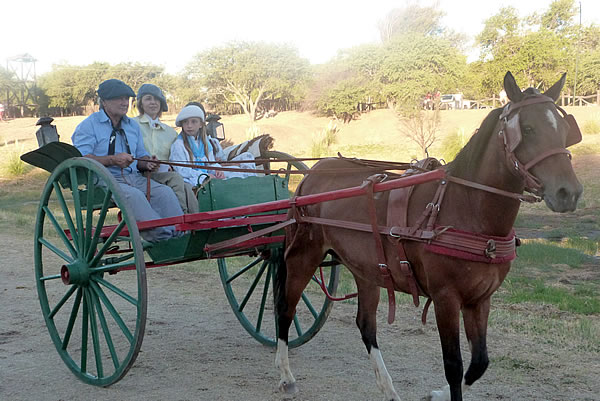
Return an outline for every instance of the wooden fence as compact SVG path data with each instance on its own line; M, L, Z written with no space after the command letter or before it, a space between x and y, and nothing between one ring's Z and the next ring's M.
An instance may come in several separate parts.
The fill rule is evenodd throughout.
M562 94L559 101L561 106L581 106L600 105L600 90L598 90L596 94L584 96L575 96L575 101L573 105L573 96L568 94ZM493 97L476 100L468 100L462 101L466 108L474 109L485 108L493 108L500 107L502 104L499 97L494 95Z

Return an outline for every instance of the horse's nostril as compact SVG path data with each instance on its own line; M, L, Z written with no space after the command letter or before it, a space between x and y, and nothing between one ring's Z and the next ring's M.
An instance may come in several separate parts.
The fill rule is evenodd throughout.
M563 187L561 187L556 193L557 200L558 199L562 200L566 200L570 197L569 195L569 191L568 191Z

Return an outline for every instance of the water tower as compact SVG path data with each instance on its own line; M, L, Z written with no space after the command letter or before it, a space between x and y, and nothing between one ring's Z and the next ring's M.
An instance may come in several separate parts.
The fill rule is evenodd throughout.
M31 111L34 115L37 114L38 106L36 90L36 76L35 63L37 60L27 53L7 58L7 71L12 74L17 78L17 84L15 88L11 89L7 89L6 96L6 105L9 112L15 107L19 108L21 117L25 116L27 112Z

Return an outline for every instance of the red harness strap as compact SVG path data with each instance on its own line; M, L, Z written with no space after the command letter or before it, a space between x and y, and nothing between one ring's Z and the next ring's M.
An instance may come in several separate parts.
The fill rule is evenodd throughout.
M394 284L392 276L385 257L385 254L381 238L378 227L376 211L373 194L373 186L375 181L380 182L386 177L382 173L368 177L362 184L362 188L364 188L368 203L368 209L377 252L378 262L378 269L383 278L388 294L388 323L392 324L395 318L395 299Z

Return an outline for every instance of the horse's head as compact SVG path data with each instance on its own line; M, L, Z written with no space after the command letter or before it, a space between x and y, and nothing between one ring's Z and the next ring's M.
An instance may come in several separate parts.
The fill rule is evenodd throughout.
M504 87L510 102L505 106L500 118L501 127L499 132L504 142L506 157L510 169L523 179L526 189L543 197L548 207L555 212L566 212L575 210L578 199L583 189L573 170L570 153L566 148L581 141L581 134L574 118L555 104L564 85L566 74L543 94L533 87L522 92L509 71L504 78Z

